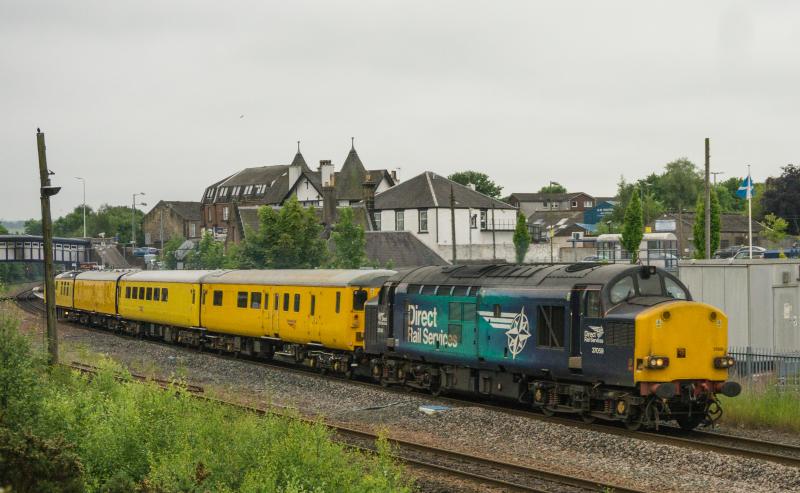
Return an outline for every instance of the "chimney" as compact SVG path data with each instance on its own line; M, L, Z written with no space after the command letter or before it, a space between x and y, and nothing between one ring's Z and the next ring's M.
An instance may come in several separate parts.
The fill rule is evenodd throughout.
M335 187L330 184L323 183L322 190L322 199L323 203L322 210L322 222L327 226L332 226L335 224L337 217L337 205Z
M321 177L321 182L323 187L330 186L332 187L335 186L334 181L334 166L330 160L321 160L320 162L319 169Z
M392 180L393 180L396 185L397 181L398 183L397 170L392 170L391 173Z
M365 180L362 185L362 195L365 206L369 220L371 221L374 213L374 202L376 185L370 181L371 176L369 172L365 176Z

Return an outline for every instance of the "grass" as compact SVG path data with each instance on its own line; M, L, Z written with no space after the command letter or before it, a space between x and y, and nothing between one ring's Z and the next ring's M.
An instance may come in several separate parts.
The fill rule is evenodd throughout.
M756 428L767 428L800 433L800 392L787 388L782 389L773 382L756 384L743 384L742 392L739 396L732 398L722 397L721 402L724 413L721 423L729 425Z
M405 479L402 469L393 462L385 442L376 454L363 454L345 449L331 439L331 431L321 424L309 425L292 418L253 415L230 407L195 399L178 388L166 393L154 385L117 380L116 375L127 375L124 369L109 359L99 361L100 372L91 379L63 368L49 369L44 363L44 358L32 348L28 339L17 332L17 322L0 312L0 489L11 486L13 491L162 492L359 492L410 491L411 483Z

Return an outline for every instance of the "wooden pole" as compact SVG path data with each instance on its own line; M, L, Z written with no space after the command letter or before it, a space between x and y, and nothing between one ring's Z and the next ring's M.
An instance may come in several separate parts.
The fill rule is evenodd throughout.
M704 184L705 222L704 234L705 258L710 259L712 254L711 249L711 217L710 164L710 139L705 137L705 180Z
M37 129L38 162L40 175L40 193L42 217L44 270L45 284L46 321L47 329L47 344L50 365L58 365L58 339L56 323L56 315L54 269L54 258L50 201L50 197L58 192L61 188L51 186L46 158L46 150L44 133Z
M451 222L451 229L452 251L452 263L455 265L457 262L456 234L455 213L455 206L454 191L451 183L450 198Z

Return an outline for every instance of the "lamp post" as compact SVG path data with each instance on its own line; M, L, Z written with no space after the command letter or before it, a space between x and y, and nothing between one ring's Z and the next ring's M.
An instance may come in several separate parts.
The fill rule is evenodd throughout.
M87 237L86 218L86 208L85 179L81 177L73 177L77 180L79 180L82 182L83 192L83 237L85 238Z
M135 214L137 202L136 201L136 197L140 195L147 195L143 192L139 192L141 193L136 193L132 194L132 219L131 224L132 228L131 235L132 255L135 248ZM146 203L139 203L139 205L146 206Z

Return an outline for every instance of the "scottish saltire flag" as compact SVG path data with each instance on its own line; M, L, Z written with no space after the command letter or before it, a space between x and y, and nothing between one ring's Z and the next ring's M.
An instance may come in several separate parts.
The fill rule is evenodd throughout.
M748 199L754 197L755 193L751 177L748 175L743 181L737 190L736 195L741 198Z

